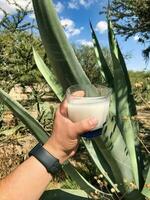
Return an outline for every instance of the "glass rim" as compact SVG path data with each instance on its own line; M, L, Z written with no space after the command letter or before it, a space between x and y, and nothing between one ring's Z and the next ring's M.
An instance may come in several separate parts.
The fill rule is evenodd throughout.
M66 93L66 97L70 96L68 95L73 96L74 99L80 99L82 98L90 100L94 99L95 100L105 99L111 96L112 92L112 88L106 86L101 84L87 84L87 86L90 85L92 85L96 87L96 88L100 87L104 89L107 89L107 93L106 95L98 96L87 97L85 96L77 96L71 95L70 89L73 88L78 87L82 87L82 85L76 84L72 85L71 86L67 88ZM81 89L82 91L82 88ZM83 90L84 92L84 89Z

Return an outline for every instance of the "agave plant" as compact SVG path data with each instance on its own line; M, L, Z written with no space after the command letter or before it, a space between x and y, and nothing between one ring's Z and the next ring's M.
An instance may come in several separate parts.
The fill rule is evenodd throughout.
M105 59L99 43L91 23L90 24L95 51L97 59L103 78L108 86L113 89L109 116L107 122L104 126L101 135L93 139L89 140L82 139L85 146L97 170L104 176L108 183L115 191L117 198L130 200L137 199L142 200L146 197L150 197L150 173L149 166L144 166L140 150L140 146L137 139L138 135L138 130L137 123L133 120L136 113L136 108L126 66L120 49L114 34L113 31L111 22L108 18L108 35L113 64L113 73L109 68ZM86 75L75 55L73 50L66 37L57 15L53 4L51 0L32 0L37 21L42 41L46 51L53 70L45 64L38 53L33 49L34 58L37 66L43 75L45 79L60 101L63 99L66 88L75 83L81 85L90 83L89 79ZM69 161L63 166L63 170L80 186L81 190L76 191L70 190L55 190L47 191L43 196L43 200L53 196L55 200L59 198L70 199L88 199L88 197L91 193L95 193L99 198L102 197L109 199L114 198L112 194L104 192L89 183L81 174L78 170L74 168ZM4 91L0 89L0 99L22 120L40 142L45 143L48 138L48 134L36 120L30 116L26 110L18 103L12 100Z

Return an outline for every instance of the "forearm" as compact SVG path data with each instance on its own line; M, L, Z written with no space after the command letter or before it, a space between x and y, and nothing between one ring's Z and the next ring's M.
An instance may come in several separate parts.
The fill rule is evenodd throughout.
M38 200L44 191L49 182L53 179L51 174L47 172L46 167L39 161L34 157L32 156L28 159L17 168L7 177L0 182L0 200L17 200L21 198L21 200ZM43 145L44 149L57 158L62 163L67 159L66 154L67 153L63 152L57 143L51 137L46 144Z
M52 177L46 170L46 168L37 160L32 155L30 158L23 163L7 177L0 182L0 199L3 200L15 200L19 199L24 200L38 200L42 194Z

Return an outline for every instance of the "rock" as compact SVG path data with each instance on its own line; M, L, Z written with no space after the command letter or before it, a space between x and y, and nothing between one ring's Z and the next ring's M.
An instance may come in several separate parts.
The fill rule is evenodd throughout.
M12 98L15 100L20 101L24 100L28 100L28 95L24 93L24 88L19 85L21 84L17 84L10 90L9 94L11 97Z

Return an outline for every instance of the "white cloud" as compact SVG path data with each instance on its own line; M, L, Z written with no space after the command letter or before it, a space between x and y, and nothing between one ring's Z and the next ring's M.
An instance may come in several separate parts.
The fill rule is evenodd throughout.
M94 30L101 32L99 33L104 33L108 28L107 22L105 21L99 21L96 26L96 29Z
M0 7L4 10L9 13L13 13L15 11L14 6L10 6L7 1L6 3L6 0L0 0ZM3 15L2 11L0 11L0 15Z
M97 1L91 0L79 0L79 2L82 6L86 7L86 8L91 6L92 4L96 2Z
M68 3L68 7L72 9L78 9L79 7L78 1L76 0L72 0Z
M13 6L14 0L9 0L11 1L9 2L13 4L10 4L5 0L0 0L0 7L9 14L14 14L16 11L16 7L14 4ZM31 0L20 0L22 1L18 0L15 0L16 3L23 8L27 8L26 7L30 1ZM4 15L4 14L1 10L0 12L0 17L1 19ZM32 9L32 4L30 3L28 7L29 10Z
M79 9L81 5L82 6L86 8L90 7L90 6L98 1L99 0L70 0L68 4L68 7L72 9Z
M57 4L55 4L56 11L59 13L60 13L64 10L64 6L61 2L57 2Z
M136 41L140 40L139 39L139 36L137 35L136 35L132 38Z
M93 45L94 44L90 41L83 39L81 40L77 40L77 41L80 45L92 47Z
M77 28L75 26L74 20L73 22L71 19L66 18L62 18L60 21L62 26L64 27L65 31L66 34L68 38L76 35L79 35L83 29L83 27Z

